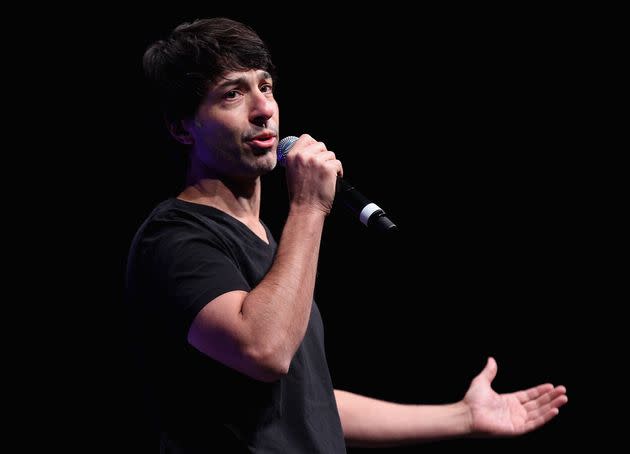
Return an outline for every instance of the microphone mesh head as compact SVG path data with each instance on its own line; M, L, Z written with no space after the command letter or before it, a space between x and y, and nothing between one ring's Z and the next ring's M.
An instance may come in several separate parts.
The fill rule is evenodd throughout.
M294 136L287 136L280 141L277 148L277 159L279 164L283 166L285 165L285 158L292 146L293 146L294 142L298 140L298 137Z

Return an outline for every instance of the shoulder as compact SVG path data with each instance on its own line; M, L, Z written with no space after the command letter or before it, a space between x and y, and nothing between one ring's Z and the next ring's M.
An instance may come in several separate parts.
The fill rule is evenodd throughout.
M157 237L167 239L175 239L192 235L201 235L206 237L219 230L218 227L220 223L214 209L209 207L182 201L174 198L166 200L158 205L145 220L139 231L142 237L147 238Z
M132 253L143 255L162 252L167 253L186 244L194 243L199 241L212 242L215 238L217 229L213 227L214 221L203 213L173 198L165 200L155 207L137 230L132 241Z

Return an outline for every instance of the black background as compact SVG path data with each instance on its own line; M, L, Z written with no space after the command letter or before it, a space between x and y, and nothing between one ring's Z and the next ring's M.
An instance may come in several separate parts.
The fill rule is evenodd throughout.
M184 171L176 143L167 136L142 74L141 60L145 47L180 23L202 17L227 16L250 24L269 45L280 74L275 93L280 106L281 136L308 133L322 141L343 161L346 178L387 212L400 228L396 235L384 237L372 233L338 206L328 218L321 249L316 297L324 319L329 363L336 387L392 401L415 403L455 402L492 354L500 367L493 388L502 393L548 382L567 385L572 400L555 420L538 431L513 439L444 441L390 452L429 452L476 448L497 452L561 447L573 435L579 403L575 354L586 340L578 335L581 304L593 294L588 261L593 246L583 240L588 220L581 207L588 202L582 157L590 141L582 123L584 62L579 56L589 42L567 11L460 9L374 10L342 15L337 10L271 11L262 6L247 11L220 7L184 14L158 10L139 15L115 15L97 28L76 34L90 38L93 51L80 54L93 75L82 112L88 117L85 176L95 181L97 207L91 214L100 234L88 253L98 261L98 273L88 278L100 303L84 333L94 340L92 353L83 353L88 373L99 380L85 391L84 411L97 418L85 442L95 448L113 446L122 451L144 452L148 430L140 409L127 342L122 295L125 258L133 233L156 203L179 192ZM282 168L263 178L262 218L279 238L288 203Z

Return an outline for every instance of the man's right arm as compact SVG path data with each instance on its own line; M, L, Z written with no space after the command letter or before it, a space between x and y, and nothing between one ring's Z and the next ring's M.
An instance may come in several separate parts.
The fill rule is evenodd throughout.
M222 363L255 379L263 381L274 381L287 372L291 361L305 334L310 316L321 237L325 218L332 206L336 176L342 172L341 164L326 147L306 135L287 156L287 179L291 200L290 210L279 244L274 263L267 274L256 287L249 292L239 291L228 292L216 298L204 307L194 319L188 334L188 342L202 352Z

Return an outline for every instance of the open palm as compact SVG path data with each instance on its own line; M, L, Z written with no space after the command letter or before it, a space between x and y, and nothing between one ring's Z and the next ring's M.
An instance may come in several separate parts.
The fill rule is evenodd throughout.
M489 358L486 367L473 379L469 388L464 397L464 402L470 408L472 432L479 435L506 436L522 434L535 429L543 425L559 413L559 408L567 402L566 390L564 386L555 387L551 384L543 384L524 390L511 393L499 394L492 390L491 384L497 373L497 364L493 358Z

